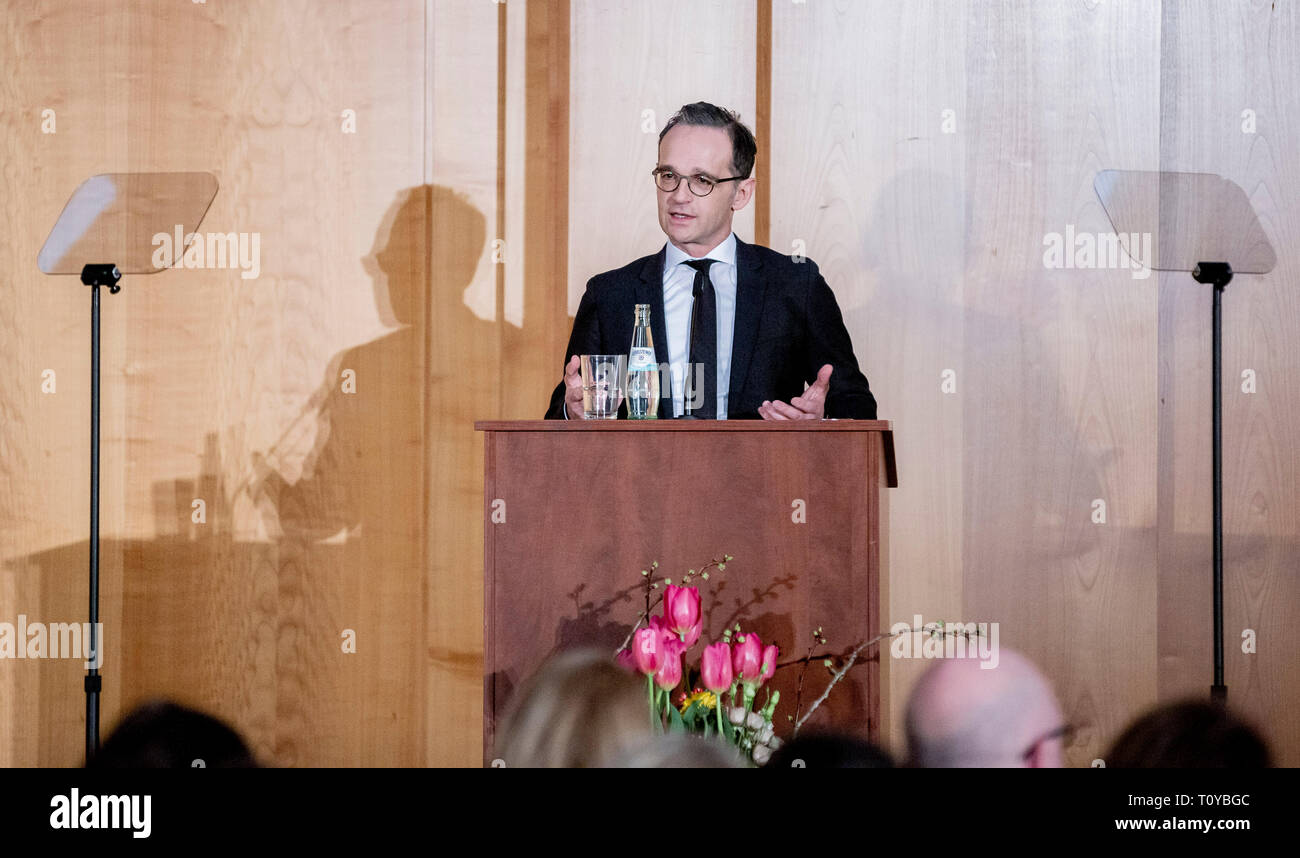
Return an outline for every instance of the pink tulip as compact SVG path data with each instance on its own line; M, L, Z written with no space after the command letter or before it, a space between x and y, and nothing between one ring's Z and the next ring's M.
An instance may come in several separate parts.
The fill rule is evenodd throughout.
M720 693L730 688L733 680L731 646L725 642L717 642L706 647L701 655L701 667L702 681L707 689L715 693Z
M638 671L647 675L653 675L659 670L663 661L664 649L660 632L653 628L643 628L637 630L633 638L632 649L634 663Z
M661 651L682 654L688 647L682 642L677 634L667 626L667 620L653 615L649 621L649 627L658 634Z
M682 587L668 584L664 598L664 613L668 628L678 635L689 647L698 639L701 621L701 600L697 587Z
M648 623L649 627L654 630L662 642L678 641L678 636L667 626L668 620L657 616L651 616Z
M633 654L631 649L623 649L618 652L616 656L616 663L630 672L636 672L637 668Z
M779 654L779 648L774 644L765 647L763 654L760 682L765 682L773 677L776 669L776 664Z
M680 638L677 632L673 632L674 639L679 641L682 645L684 649L688 649L694 645L699 639L702 631L702 623L698 622L681 632Z
M659 635L659 648L664 658L683 655L688 648L680 639L676 633L667 627L667 621L658 617L650 617L649 626Z
M661 688L668 690L675 688L681 682L682 674L682 660L681 653L670 646L661 666L655 676L655 682Z
M761 681L763 653L762 643L759 636L751 632L743 635L744 640L736 644L734 651L734 671L737 678L744 682L752 684Z
M659 631L664 642L680 646L683 651L690 648L699 638L702 626L700 622L696 622L685 634L685 639L675 630L671 628L669 619L655 616L650 618L650 626Z

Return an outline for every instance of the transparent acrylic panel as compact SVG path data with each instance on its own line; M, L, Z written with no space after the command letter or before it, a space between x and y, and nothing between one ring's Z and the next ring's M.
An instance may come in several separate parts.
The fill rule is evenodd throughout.
M1106 170L1097 174L1093 184L1120 241L1131 258L1155 270L1192 271L1199 262L1229 262L1234 272L1261 274L1269 271L1277 264L1275 254L1244 191L1235 183L1215 174L1168 172Z
M38 269L47 274L79 274L85 264L116 264L122 274L150 274L171 266L184 253L184 238L196 230L218 190L217 178L208 172L173 172L165 173L117 173L93 175L80 185L69 199L38 256Z

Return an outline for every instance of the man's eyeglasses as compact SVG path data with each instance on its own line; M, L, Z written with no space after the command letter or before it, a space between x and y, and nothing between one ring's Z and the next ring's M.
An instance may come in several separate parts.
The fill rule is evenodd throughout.
M671 170L658 168L652 171L657 187L664 192L670 193L677 190L683 178L686 178L689 190L696 196L703 197L711 193L717 183L740 181L746 178L741 176L719 179L715 179L701 174L685 177Z
M1070 745L1076 729L1074 725L1064 724L1041 736L1024 750L1021 760L1029 761L1042 744L1059 737L1064 745Z

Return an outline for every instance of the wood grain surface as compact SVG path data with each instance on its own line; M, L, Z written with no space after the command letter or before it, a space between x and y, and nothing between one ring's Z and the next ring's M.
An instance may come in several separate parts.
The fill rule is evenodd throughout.
M572 26L569 154L569 239L568 313L574 314L588 278L657 251L666 241L657 221L655 188L650 174L657 162L659 132L674 112L686 104L704 100L738 112L752 130L755 119L756 12L753 3L673 0L629 4L615 0L575 0L570 4ZM750 205L735 217L737 236L749 242L754 235L754 207Z
M1197 2L1162 6L1161 170L1216 172L1243 187L1277 256L1277 266L1268 275L1238 275L1226 289L1223 302L1224 654L1229 701L1266 732L1282 765L1300 765L1300 655L1286 634L1300 619L1300 439L1292 428L1300 416L1300 269L1295 251L1300 241L1300 112L1293 85L1300 72L1300 16L1293 4ZM1184 273L1160 275L1159 444L1159 689L1162 699L1204 695L1213 679L1211 640L1211 293ZM1243 650L1247 633L1255 637L1254 653ZM1246 371L1254 376L1254 392L1246 392Z
M814 652L842 654L879 633L879 506L882 449L875 421L809 424L796 430L740 421L651 423L574 421L576 428L557 432L555 420L515 424L482 424L487 452L484 505L486 553L485 762L494 759L495 729L515 690L553 653L581 645L619 649L646 602L641 570L658 561L657 576L679 582L688 569L733 555L709 580L696 580L705 607L701 640L686 656L696 666L702 649L735 624L780 647L782 663ZM879 650L871 650L806 724L808 730L838 728L880 739ZM794 666L779 669L771 685L781 693L780 715L795 715L800 670ZM826 688L827 674L818 662L805 675L805 708ZM822 625L841 634L824 648L815 644L812 631ZM778 735L788 736L792 726L778 716Z

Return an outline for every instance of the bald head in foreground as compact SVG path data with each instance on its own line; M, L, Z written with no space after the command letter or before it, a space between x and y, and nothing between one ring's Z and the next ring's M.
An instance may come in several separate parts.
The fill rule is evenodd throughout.
M1019 653L1003 649L996 667L987 670L981 666L989 663L975 658L951 658L939 660L923 674L911 693L905 716L911 766L930 768L959 767L1061 767L1063 763L1063 737L1067 728L1050 683L1032 662Z

